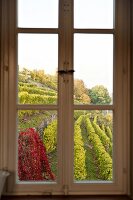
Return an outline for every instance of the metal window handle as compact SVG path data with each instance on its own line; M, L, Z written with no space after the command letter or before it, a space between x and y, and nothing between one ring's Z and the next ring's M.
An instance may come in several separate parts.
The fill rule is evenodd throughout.
M72 68L71 70L58 70L58 73L61 74L69 74L75 72Z

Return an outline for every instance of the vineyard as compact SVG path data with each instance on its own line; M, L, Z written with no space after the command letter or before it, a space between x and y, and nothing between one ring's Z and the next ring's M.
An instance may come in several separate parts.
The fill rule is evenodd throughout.
M107 135L110 130L111 134L111 130L108 126L107 133L106 131L101 129L97 123L96 120L91 121L88 115L82 115L76 120L75 124L74 143L74 165L75 169L74 171L75 179L78 180L112 180L112 143L111 139L112 137L109 138Z
M19 165L18 174L19 180L55 180L58 175L57 164L57 138L58 130L57 111L35 110L19 110L18 113L18 121L19 143ZM74 118L75 122L74 125L74 180L79 181L95 181L102 180L111 181L113 173L112 164L112 113L109 111L74 111ZM24 70L19 74L18 91L18 100L20 104L53 104L57 103L57 80L55 76L46 75L43 71L30 71ZM82 102L86 103L86 99L90 101L91 97L86 98L87 92L84 88L85 95L82 94L82 98L79 97L76 89L75 100L76 102L80 102L82 99ZM34 174L34 176L28 177L22 175L27 173L30 174ZM34 172L34 168L36 169L37 173ZM32 163L32 166L29 164ZM41 155L42 153L43 157Z

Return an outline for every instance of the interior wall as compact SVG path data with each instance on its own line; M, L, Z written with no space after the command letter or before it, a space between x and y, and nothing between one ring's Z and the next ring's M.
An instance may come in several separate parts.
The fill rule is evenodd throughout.
M2 31L1 26L2 28L1 24L2 26L2 15L1 17L2 13L2 4L0 0L0 100L1 98L1 29ZM2 147L0 147L0 170L2 166L1 167L2 159L1 157L2 153ZM0 103L0 123L1 121L1 101ZM2 136L1 133L1 122L0 124L0 141Z
M130 63L131 61L130 65L131 63L130 73L131 71L130 75L131 85L130 87L131 91L130 90L131 98L131 121L130 125L131 124L130 134L131 148L131 168L130 166L131 173L131 177L130 175L131 179L130 185L131 193L131 197L133 200L133 144L132 146L133 142L133 122L132 124L133 118L133 103L132 105L133 99L133 1L132 0L130 1L131 5L131 8L130 6L131 10L131 24L130 28L131 26L130 32L131 30L130 46L131 44L130 48L131 46L131 58Z

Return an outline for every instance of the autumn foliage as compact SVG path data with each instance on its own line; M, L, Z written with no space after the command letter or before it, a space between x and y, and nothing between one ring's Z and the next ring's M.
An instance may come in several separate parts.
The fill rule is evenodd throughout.
M39 136L39 134L32 128L30 128L25 131L26 132L21 132L19 133L18 142L18 172L19 180L23 181L30 180L30 181L35 180L39 181L48 180L53 180L55 179L54 175L51 171L49 161L48 163L48 158L46 154L46 149L42 141Z

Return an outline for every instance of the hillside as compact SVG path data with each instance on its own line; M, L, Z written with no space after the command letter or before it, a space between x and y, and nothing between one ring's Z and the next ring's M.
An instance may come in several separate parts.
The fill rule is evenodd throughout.
M102 180L111 181L112 179L112 126L112 113L105 111L74 111L74 122L75 120L74 129L74 177L75 181L84 181L88 180L95 181ZM31 128L35 129L44 145L52 172L56 177L58 173L57 166L57 129L58 125L57 116L57 111L44 110L20 110L18 113L18 133L25 132ZM57 81L56 76L53 76L45 74L44 71L28 71L26 69L19 73L18 88L18 100L20 104L57 104ZM85 92L80 95L78 90L76 87L75 99L76 103L82 103L86 101L91 101L90 96L87 97L87 89L82 81L82 88L80 88L80 92ZM77 81L76 84L78 85L81 81Z

